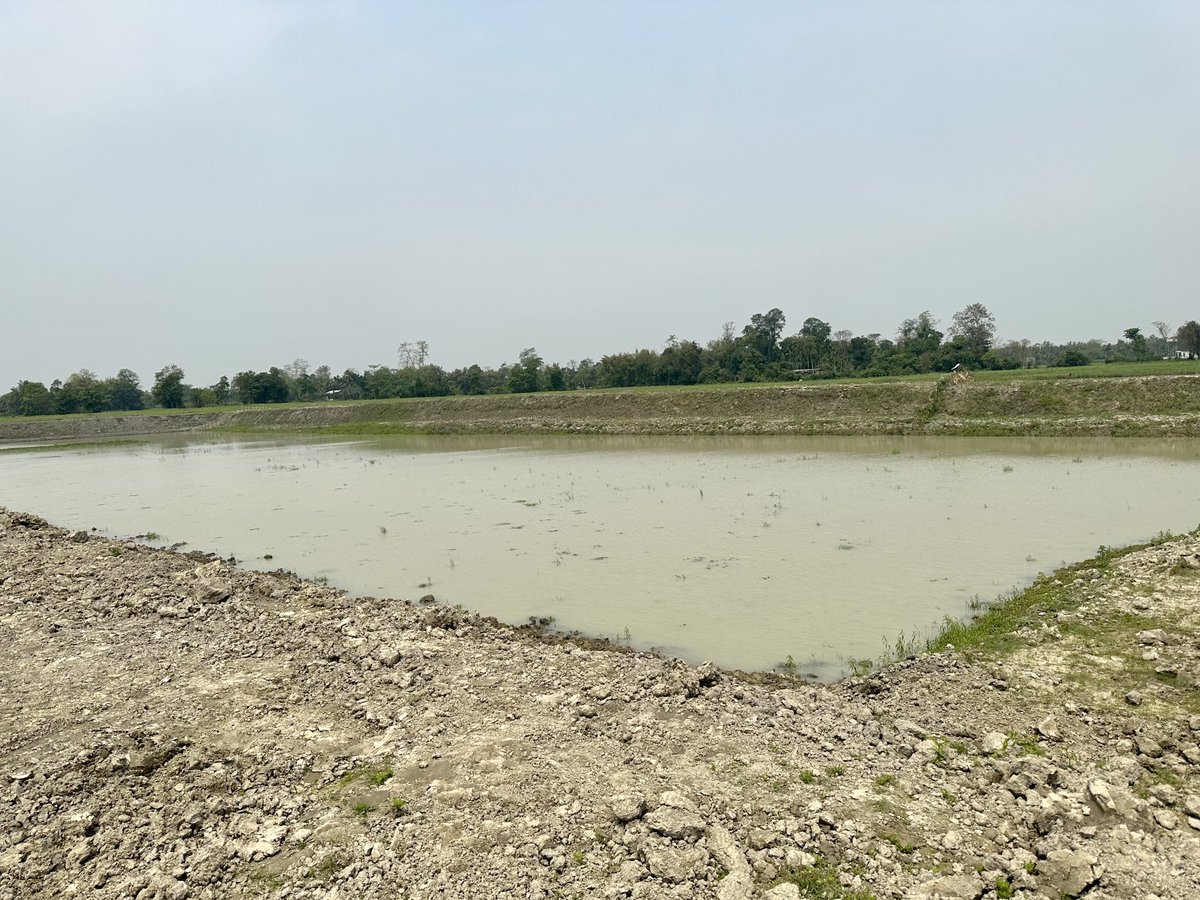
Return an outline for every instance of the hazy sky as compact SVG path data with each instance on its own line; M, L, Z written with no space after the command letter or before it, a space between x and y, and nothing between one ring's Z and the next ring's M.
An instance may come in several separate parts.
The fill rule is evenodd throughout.
M437 365L501 364L532 345L550 362L662 345L669 334L704 341L776 305L787 314L790 335L811 315L856 333L885 332L926 308L944 322L969 302L984 302L996 316L1000 338L1116 340L1125 327L1200 318L1200 2L1176 2L895 2L695 2L212 2L5 2L0 5L0 393L22 377L47 382L86 367L105 377L129 366L149 385L157 368L177 362L193 384L301 358L336 369L395 363L398 343L426 339Z

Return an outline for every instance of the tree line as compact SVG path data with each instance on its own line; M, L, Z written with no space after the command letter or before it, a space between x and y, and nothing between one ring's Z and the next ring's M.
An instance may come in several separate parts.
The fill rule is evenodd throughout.
M856 336L813 316L805 319L796 333L785 335L786 317L779 308L753 315L739 333L730 321L719 336L703 344L670 336L661 350L644 349L607 355L600 360L546 364L534 347L521 351L516 362L491 369L475 365L449 371L428 362L429 346L424 340L399 344L397 366L373 365L336 374L324 365L312 369L304 359L262 371L243 371L204 387L186 384L184 371L174 364L157 371L150 389L143 391L138 375L126 368L103 380L86 368L51 384L23 380L0 398L0 415L24 416L268 403L330 399L373 399L559 391L591 388L797 380L802 378L875 377L950 371L956 368L996 370L1200 356L1200 325L1192 319L1172 333L1166 322L1155 322L1153 333L1131 326L1114 342L1091 341L1062 344L1016 340L997 345L995 319L985 306L976 302L955 313L944 332L927 310L900 323L893 339L877 333Z

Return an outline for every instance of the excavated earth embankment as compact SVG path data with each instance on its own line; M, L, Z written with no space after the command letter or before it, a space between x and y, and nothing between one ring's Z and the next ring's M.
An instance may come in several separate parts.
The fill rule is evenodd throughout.
M876 435L881 434L992 435L1075 435L1200 436L1200 375L1105 378L950 381L905 381L811 382L787 385L612 391L582 391L255 407L233 410L126 415L38 417L0 421L0 441L104 439L153 433L215 430L356 433L419 432L423 433L736 434Z
M970 660L953 651L913 659L838 684L760 683L715 670L515 629L458 610L347 594L285 574L248 571L199 553L181 554L64 531L30 515L0 510L0 898L638 898L979 898L984 897L1195 898L1200 880L1199 538L1195 534L1059 576L1073 609L1020 631L1017 649L1002 658Z

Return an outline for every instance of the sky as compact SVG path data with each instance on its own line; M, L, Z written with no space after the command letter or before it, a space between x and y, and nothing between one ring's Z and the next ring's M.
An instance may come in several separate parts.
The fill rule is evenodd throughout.
M0 5L0 392L23 378L48 383L85 367L103 377L131 367L148 387L157 369L177 363L193 385L300 359L335 370L396 363L399 343L428 340L431 361L446 368L514 362L525 347L559 363L662 345L670 335L704 342L776 306L786 313L788 335L813 315L839 329L892 336L901 321L927 309L944 324L970 302L990 308L1001 340L1119 339L1124 328L1200 318L1200 6L1197 2L1028 2L599 0L571 2L66 2L10 0Z

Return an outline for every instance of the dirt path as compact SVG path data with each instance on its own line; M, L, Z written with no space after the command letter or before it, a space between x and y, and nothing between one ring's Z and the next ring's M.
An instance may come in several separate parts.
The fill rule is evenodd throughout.
M1011 897L1195 898L1200 880L1200 711L1197 707L1200 538L1192 536L1112 560L1062 586L1078 599L1079 611L1024 631L1017 649L1003 660L969 662L951 650L835 685L754 684L717 671L525 633L459 611L347 595L285 575L244 571L223 562L69 533L27 515L0 511L0 898L719 898Z

